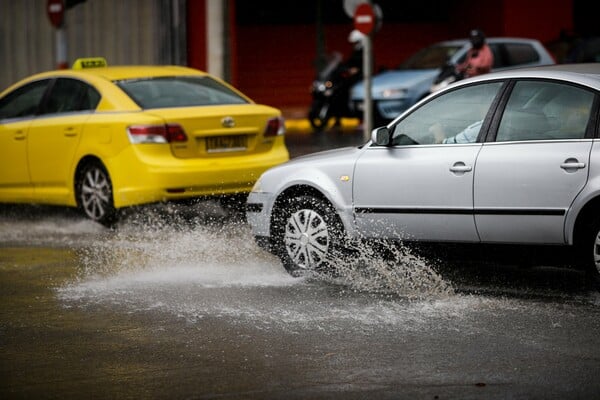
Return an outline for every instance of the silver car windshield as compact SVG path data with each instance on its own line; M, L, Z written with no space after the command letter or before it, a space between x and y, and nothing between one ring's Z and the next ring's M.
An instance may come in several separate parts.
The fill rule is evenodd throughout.
M208 77L161 77L159 78L127 80L114 82L124 91L143 109L175 107L202 106L232 104L244 104L249 102L230 89L215 80Z

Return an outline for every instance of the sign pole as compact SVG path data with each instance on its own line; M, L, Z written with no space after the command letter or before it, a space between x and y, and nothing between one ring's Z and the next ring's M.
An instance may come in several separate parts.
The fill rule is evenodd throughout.
M67 55L67 40L64 26L65 8L64 0L47 0L47 14L51 23L56 30L55 33L55 52L57 69L64 69L68 68Z
M372 85L371 81L372 77L373 55L372 36L376 23L376 18L375 11L369 2L364 2L357 5L354 14L354 27L364 35L362 40L363 46L363 86L364 90L363 115L363 134L365 141L369 141L371 131L373 127L372 93L371 89Z
M56 57L57 69L68 69L67 52L67 40L64 25L56 29L55 33L56 45Z
M363 136L365 141L370 140L370 134L373 128L372 89L372 52L372 41L371 34L366 34L363 43L364 48L363 53L363 86L365 91L364 95L363 130Z

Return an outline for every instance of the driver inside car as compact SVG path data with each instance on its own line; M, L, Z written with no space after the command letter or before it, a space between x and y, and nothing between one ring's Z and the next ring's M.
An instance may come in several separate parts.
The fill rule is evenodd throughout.
M480 120L471 124L457 134L453 136L447 137L442 126L439 122L434 123L429 129L430 133L435 137L435 143L452 144L470 143L474 143L477 139L480 130L484 120Z

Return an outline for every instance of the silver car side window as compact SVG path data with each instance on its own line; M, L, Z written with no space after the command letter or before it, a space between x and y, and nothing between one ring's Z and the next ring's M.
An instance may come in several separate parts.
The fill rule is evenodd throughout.
M505 108L499 128L496 141L521 141L567 139L584 139L590 116L594 97L593 93L584 89L570 85L544 81L519 81L515 85Z
M424 104L398 123L393 128L392 141L393 145L453 144L472 143L476 141L483 121L493 101L504 82L489 82L460 88L443 94Z

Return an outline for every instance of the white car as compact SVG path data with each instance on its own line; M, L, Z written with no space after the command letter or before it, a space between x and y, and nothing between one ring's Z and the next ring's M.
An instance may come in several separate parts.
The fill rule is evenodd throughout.
M308 269L327 267L332 252L344 244L343 238L384 239L405 241L533 246L572 249L574 260L586 263L597 276L600 265L600 86L600 64L575 64L531 68L489 74L459 82L424 99L386 126L373 130L371 141L360 147L335 150L301 157L271 169L261 176L247 200L247 219L258 242L280 257L285 268L294 276Z

